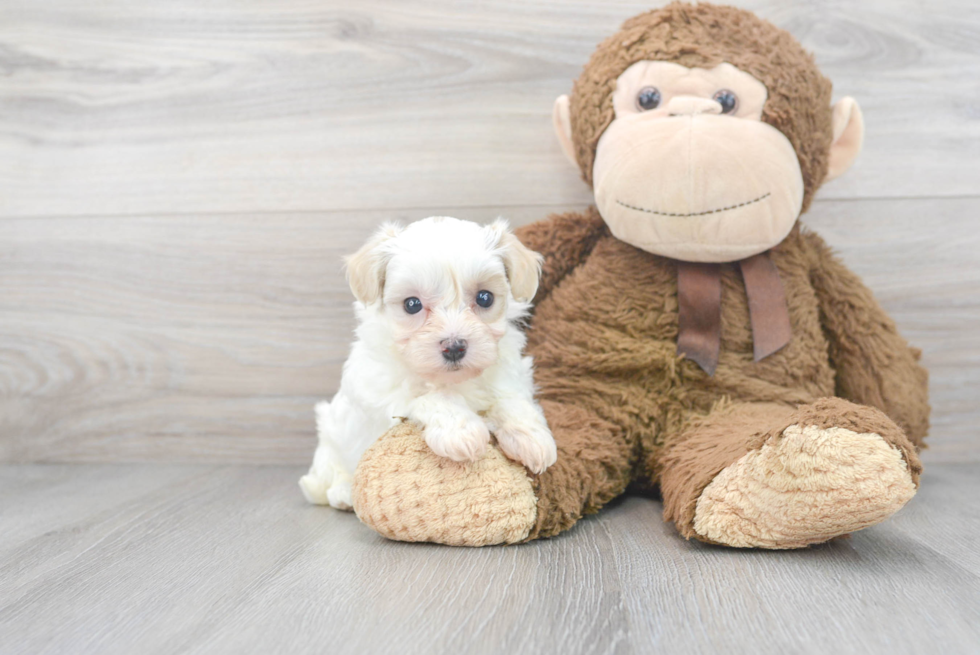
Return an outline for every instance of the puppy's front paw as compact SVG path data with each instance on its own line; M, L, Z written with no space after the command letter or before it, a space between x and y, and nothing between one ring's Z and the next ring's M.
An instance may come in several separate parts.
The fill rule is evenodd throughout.
M546 425L531 423L526 425L518 424L505 424L498 429L495 434L500 449L510 458L521 463L533 473L540 474L557 461L557 448L551 432Z
M453 412L431 416L424 428L425 440L430 449L437 455L461 462L478 460L483 456L489 443L490 432L483 420L472 412Z

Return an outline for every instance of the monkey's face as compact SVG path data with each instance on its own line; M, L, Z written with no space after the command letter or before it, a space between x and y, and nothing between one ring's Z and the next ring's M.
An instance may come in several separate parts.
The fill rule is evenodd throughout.
M709 70L645 60L629 67L617 80L613 101L616 116L598 142L593 172L596 205L614 236L651 253L687 261L718 262L739 260L771 248L786 237L800 213L804 190L802 175L793 146L781 132L760 120L767 97L767 87L750 75L726 63Z
M822 183L843 173L860 153L864 124L856 101L846 97L831 106L831 83L820 72L813 59L791 35L747 11L705 3L691 4L676 2L627 20L620 31L599 44L568 96L562 96L555 102L554 123L564 152L593 187L598 210L615 236L649 252L681 260L704 262L736 261L764 251L783 241Z
M750 74L726 63L710 69L687 67L664 61L640 61L627 68L617 79L613 97L614 117L597 142L591 176L597 208L614 236L648 252L685 261L724 262L742 259L774 247L788 235L800 214L804 196L804 181L796 150L784 134L761 119L769 95L766 86ZM843 136L831 149L830 178L844 171L859 151L863 128L857 104L848 98L834 108L834 133ZM554 118L566 154L574 160L567 96L557 101Z

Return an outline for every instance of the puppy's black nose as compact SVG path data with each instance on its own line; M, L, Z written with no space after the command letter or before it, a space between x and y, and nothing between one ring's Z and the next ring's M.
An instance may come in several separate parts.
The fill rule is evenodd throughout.
M467 344L465 340L458 340L455 339L442 342L442 355L447 362L453 363L457 363L464 358L467 348Z

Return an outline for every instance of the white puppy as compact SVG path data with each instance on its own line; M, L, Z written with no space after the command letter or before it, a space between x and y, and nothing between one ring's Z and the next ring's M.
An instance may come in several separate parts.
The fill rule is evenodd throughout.
M540 407L533 400L532 358L522 356L526 336L515 323L526 316L537 287L541 257L523 246L500 219L488 227L449 217L430 217L403 228L386 223L361 250L347 259L348 280L357 301L354 306L359 323L351 353L343 368L340 389L331 401L317 404L316 413L319 442L310 471L298 482L308 502L350 510L352 475L364 451L402 418L418 423L432 452L457 461L475 461L485 453L492 431L503 453L539 474L556 461L556 446Z

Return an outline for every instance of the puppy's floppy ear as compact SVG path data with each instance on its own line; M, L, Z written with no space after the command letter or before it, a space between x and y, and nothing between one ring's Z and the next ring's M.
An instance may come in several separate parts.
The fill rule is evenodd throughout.
M510 231L507 221L503 219L498 219L487 228L495 238L497 248L504 263L513 296L520 301L531 301L536 295L543 258L540 254L529 249Z
M364 246L355 253L345 258L348 282L355 298L367 306L382 297L386 268L391 255L385 247L386 243L398 235L404 229L396 223L385 223L372 235Z

